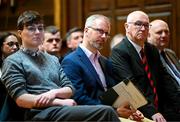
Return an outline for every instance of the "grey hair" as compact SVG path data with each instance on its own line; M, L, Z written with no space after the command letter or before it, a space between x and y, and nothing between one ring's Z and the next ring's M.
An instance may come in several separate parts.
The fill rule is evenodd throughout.
M103 15L99 14L95 14L90 16L86 19L85 26L85 28L89 27L94 25L96 23L94 21L99 19L103 19L107 21L110 26L110 19L107 17Z

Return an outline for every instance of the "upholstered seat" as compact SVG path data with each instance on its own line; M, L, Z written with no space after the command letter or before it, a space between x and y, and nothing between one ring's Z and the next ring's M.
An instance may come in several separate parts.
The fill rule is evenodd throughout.
M14 100L8 95L6 95L4 102L4 103L0 112L0 121L23 121L24 115L24 109L17 106Z

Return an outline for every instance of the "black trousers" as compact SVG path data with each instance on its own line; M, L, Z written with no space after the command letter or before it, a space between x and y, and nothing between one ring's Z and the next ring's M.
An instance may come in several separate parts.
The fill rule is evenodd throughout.
M114 109L112 107L103 105L82 105L80 106L55 106L47 108L42 110L36 109L31 109L31 110L27 112L25 116L26 120L35 121L114 121L112 122L116 121L120 122L120 119L119 121L118 116Z
M6 91L5 87L2 83L0 79L0 110L1 110L5 100L7 92Z
M173 111L168 112L170 111L162 113L166 120L169 121L180 121L180 112L173 112L175 111L171 112Z

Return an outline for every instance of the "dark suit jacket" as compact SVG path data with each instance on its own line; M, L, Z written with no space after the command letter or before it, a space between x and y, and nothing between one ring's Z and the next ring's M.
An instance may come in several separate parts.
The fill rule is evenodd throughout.
M175 52L169 49L165 48L164 51L167 57L168 57L168 61L173 63L176 67L177 71L179 74L180 77L180 64L176 55ZM163 56L161 56L161 60L163 64L166 68L169 74L173 77L174 77L174 76L168 67L168 65L165 60Z
M99 98L99 97L104 91L104 89L97 73L90 61L86 55L80 47L78 47L75 51L65 57L62 62L62 66L64 70L64 71L73 84L76 89L76 91L74 95L74 98L77 103L81 105L93 105L102 104ZM108 87L110 87L114 85L114 82L109 75L110 72L111 74L111 66L108 62L108 60L101 56L99 59L100 64L104 73L106 81Z
M165 52L171 60L173 63L174 61L174 63L176 66L178 71L180 72L180 63L178 58L173 50L166 48L164 50Z
M149 102L148 104L143 107L139 108L144 114L146 117L151 118L151 116L157 112L154 107L153 100L154 95L148 79L143 67L140 57L137 52L133 45L128 41L127 37L125 37L120 44L117 45L112 51L111 58L113 65L113 72L115 80L119 82L127 78L134 78L133 82L139 89L142 92ZM152 77L156 84L157 89L159 106L158 111L162 112L166 111L171 108L175 110L176 109L180 110L180 91L175 83L170 81L174 80L168 74L162 64L160 60L160 58L158 50L153 46L148 43L145 43L145 54L146 54L150 70L152 74Z

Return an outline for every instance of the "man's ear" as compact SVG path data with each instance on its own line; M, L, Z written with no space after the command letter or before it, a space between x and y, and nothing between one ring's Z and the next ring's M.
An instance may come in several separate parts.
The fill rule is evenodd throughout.
M126 22L124 25L126 32L129 26Z
M22 30L18 30L17 33L20 38L21 38L21 36Z
M88 28L84 28L84 35L87 36L88 36Z
M88 30L88 28L84 28L84 32L87 32Z

